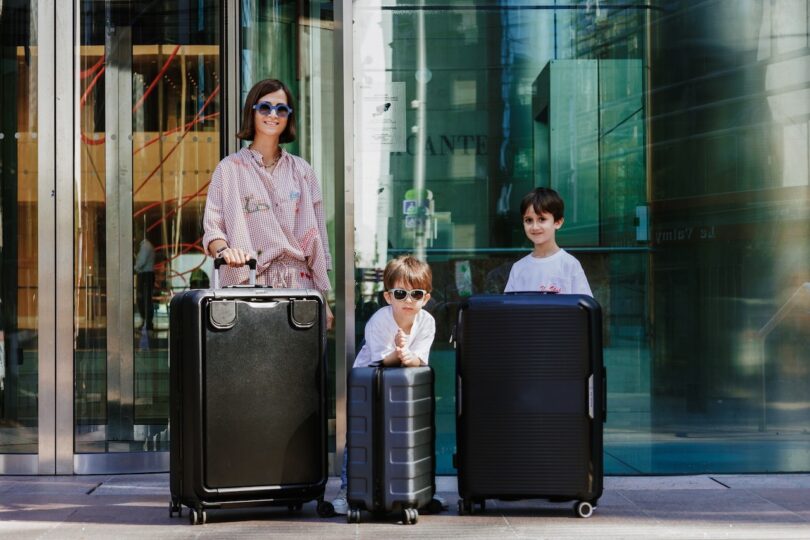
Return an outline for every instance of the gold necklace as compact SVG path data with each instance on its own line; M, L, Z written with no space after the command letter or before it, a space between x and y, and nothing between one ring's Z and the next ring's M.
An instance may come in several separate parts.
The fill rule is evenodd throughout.
M278 162L279 161L281 156L280 150L269 164L265 164L263 165L265 169L270 169L274 167Z

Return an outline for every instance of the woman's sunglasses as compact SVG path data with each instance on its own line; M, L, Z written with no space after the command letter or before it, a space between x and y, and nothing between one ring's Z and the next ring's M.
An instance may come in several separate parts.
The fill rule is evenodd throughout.
M408 295L415 301L419 301L423 299L428 292L422 289L417 289L409 290L398 288L395 288L387 290L396 300L401 301L405 300Z
M286 104L282 103L273 106L270 102L262 101L257 103L252 107L263 116L269 116L274 110L278 118L287 118L294 110Z

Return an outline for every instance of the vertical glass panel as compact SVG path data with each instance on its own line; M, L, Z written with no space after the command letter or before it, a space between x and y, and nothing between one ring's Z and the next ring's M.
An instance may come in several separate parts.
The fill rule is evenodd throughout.
M808 8L805 2L667 1L633 5L623 2L402 2L395 0L355 1L354 45L356 262L358 279L357 343L365 323L380 304L380 273L387 260L406 251L427 259L434 271L433 299L427 308L438 322L430 363L437 371L438 471L450 474L454 439L454 351L448 342L460 302L472 293L502 291L512 263L530 251L520 224L519 201L534 186L552 186L566 199L565 221L557 242L580 260L604 315L604 356L607 367L609 415L605 433L605 467L608 474L810 471L808 324L810 301L810 198Z
M787 0L741 3L730 0L716 0L699 4L669 1L666 12L654 12L651 31L654 38L650 61L651 147L651 239L653 246L650 293L653 319L653 361L651 365L652 429L657 438L649 450L619 456L639 463L642 470L660 472L810 471L810 358L807 353L810 300L810 201L809 177L810 63L807 3Z
M335 74L334 69L334 3L317 0L299 2L288 0L244 0L241 4L241 56L240 73L241 95L239 104L240 112L248 91L258 81L269 78L280 79L290 88L294 96L297 136L296 141L285 146L286 151L299 155L311 164L321 184L329 242L333 261L336 247L334 231L335 217L334 139L336 135L334 121ZM328 338L329 381L335 381L335 346L334 331L329 331ZM330 419L335 418L335 405L334 384L330 384ZM334 272L329 273L333 288L328 294L330 303L334 306ZM334 430L330 427L330 452L334 452Z
M37 82L37 2L17 2L0 8L0 136L0 453L38 453L38 321L37 298L38 273L38 182L37 109L38 105Z
M186 288L207 286L212 266L201 248L201 220L207 184L220 155L220 2L210 1L170 4L129 2L81 2L79 29L80 34L79 97L80 134L76 150L81 173L76 183L75 202L75 449L77 453L168 450L168 306L171 295Z

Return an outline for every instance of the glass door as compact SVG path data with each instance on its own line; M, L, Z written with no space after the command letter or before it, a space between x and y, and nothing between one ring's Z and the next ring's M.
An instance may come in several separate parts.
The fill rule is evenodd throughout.
M220 3L210 0L199 2L155 3L86 0L79 3L75 101L79 134L74 150L77 169L73 196L74 378L74 471L78 473L127 472L168 469L169 426L168 305L172 294L191 287L206 287L212 269L201 245L201 221L208 181L221 155L221 70Z
M0 130L0 474L35 474L38 470L40 446L40 409L38 401L40 387L38 283L39 273L39 207L38 84L39 55L37 28L37 1L23 1L4 6L0 1Z

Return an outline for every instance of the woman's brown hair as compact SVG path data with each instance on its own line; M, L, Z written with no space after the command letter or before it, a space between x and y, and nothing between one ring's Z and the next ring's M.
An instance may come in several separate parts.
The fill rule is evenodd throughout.
M253 140L255 136L254 111L253 106L259 102L260 98L268 94L281 90L285 91L288 106L293 109L293 113L288 116L286 128L279 138L279 143L286 143L293 142L296 138L295 106L291 92L287 86L279 80L275 79L266 79L256 83L248 93L243 107L241 129L236 135L239 139L248 140Z

